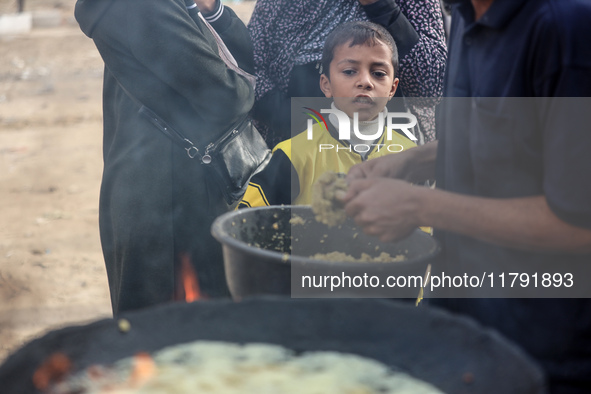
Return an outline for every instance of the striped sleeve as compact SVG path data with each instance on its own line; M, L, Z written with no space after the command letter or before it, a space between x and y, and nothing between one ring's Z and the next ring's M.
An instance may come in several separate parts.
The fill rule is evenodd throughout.
M283 150L277 149L265 169L251 178L249 185L242 199L238 205L238 209L250 207L256 207L274 205L290 205L293 197L299 195L299 182L297 174L288 156Z

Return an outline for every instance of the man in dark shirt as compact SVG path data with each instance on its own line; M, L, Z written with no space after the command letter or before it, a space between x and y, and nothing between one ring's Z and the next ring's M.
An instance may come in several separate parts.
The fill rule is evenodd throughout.
M587 273L591 268L591 184L587 181L591 172L591 110L591 47L587 42L591 36L591 2L583 0L457 0L453 12L445 86L446 102L441 106L437 129L439 141L388 157L367 162L353 168L349 174L350 188L345 198L346 210L365 231L387 241L403 237L418 226L433 226L445 252L438 271L475 272L527 272L531 274L576 269L575 282L578 293L553 293L555 289L527 288L514 299L495 294L495 298L484 298L480 289L467 289L455 299L439 299L435 302L453 311L470 315L484 324L494 327L519 344L542 364L548 375L553 393L585 393L591 391L591 302L588 298L548 299L548 295L588 296ZM404 181L417 182L434 176L438 179L436 190L414 186Z

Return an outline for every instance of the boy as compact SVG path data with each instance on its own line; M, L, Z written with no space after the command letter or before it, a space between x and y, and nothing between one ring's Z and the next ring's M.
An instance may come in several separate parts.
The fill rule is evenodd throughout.
M305 131L290 139L280 143L275 147L271 161L263 171L253 177L237 208L286 204L307 205L311 202L312 186L320 175L327 171L346 173L354 164L413 147L415 143L405 136L394 132L389 140L383 128L387 113L386 104L394 96L399 80L395 76L398 66L398 57L396 45L389 33L381 26L368 22L350 22L337 27L327 38L323 52L322 61L323 72L320 78L320 87L327 98L333 98L332 110L342 111L349 119L351 139L339 140L339 120L337 115L331 113L326 122L321 121L313 125L312 130ZM363 139L357 137L353 128L356 123L358 133L364 135ZM291 188L288 177L291 172Z

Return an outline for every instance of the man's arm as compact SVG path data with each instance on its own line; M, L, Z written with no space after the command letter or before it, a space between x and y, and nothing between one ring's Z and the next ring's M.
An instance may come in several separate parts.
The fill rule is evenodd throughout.
M383 178L402 179L414 183L420 183L435 178L435 164L437 153L438 141L433 141L424 145L409 149L399 153L383 156L379 158L366 161L352 167L349 171L347 176L349 180L368 178Z
M587 253L591 251L591 230L571 225L558 218L551 210L544 196L504 199L495 199L469 196L412 185L404 181L388 179L358 179L352 181L345 200L347 214L353 217L366 233L377 236L383 241L389 242L407 235L419 226L428 226L465 235L498 245L526 250L558 252Z

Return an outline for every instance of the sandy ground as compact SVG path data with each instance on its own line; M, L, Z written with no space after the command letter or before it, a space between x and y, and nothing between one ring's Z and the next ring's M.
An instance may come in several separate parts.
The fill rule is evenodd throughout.
M45 0L26 0L25 11L58 10L64 15L61 25L53 28L35 28L28 34L11 37L0 37L0 362L11 352L30 340L56 328L111 317L111 312L106 275L101 252L98 230L98 198L102 168L102 121L101 98L103 63L91 40L82 34L72 17L74 0L49 2ZM243 19L248 20L254 2L228 3ZM0 0L0 14L16 10L16 0Z

